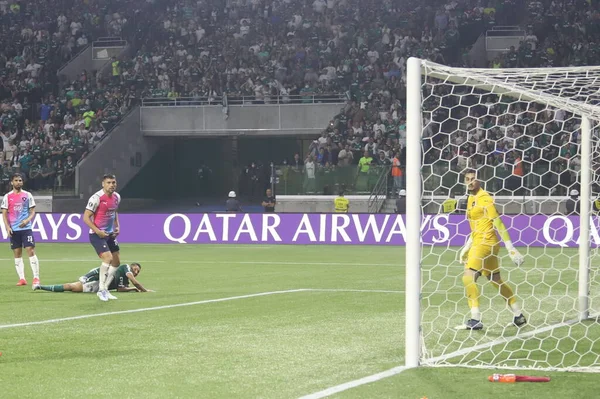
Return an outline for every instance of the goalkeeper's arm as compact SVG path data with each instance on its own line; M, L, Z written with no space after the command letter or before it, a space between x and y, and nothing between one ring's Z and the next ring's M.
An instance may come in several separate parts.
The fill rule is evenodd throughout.
M519 267L524 261L524 257L514 247L507 229L500 217L499 216L493 219L493 223L494 227L497 231L505 245L509 253L511 260Z
M468 254L472 245L473 241L472 234L470 234L468 239L464 246L461 248L459 256L459 261L466 264L468 259Z

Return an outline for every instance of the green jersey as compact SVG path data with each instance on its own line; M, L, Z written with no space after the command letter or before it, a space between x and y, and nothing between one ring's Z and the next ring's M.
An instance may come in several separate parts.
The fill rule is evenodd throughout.
M115 275L115 277L111 283L108 289L112 290L116 289L120 287L127 287L129 284L129 278L127 277L127 273L133 273L129 265L125 264L119 266ZM86 284L84 283L99 281L100 268L98 267L91 270L84 276L79 279L82 283Z

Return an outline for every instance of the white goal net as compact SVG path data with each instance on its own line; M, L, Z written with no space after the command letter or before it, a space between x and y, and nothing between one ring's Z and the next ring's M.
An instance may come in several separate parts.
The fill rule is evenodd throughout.
M407 164L408 202L407 233L419 232L415 215L442 214L437 230L425 226L420 232L420 251L411 251L411 242L407 244L407 365L415 365L416 355L421 365L600 371L600 270L597 248L600 244L600 222L598 217L600 188L599 182L600 148L596 133L600 116L600 67L541 69L472 69L452 68L426 61L410 59L408 74ZM467 190L463 180L466 170L474 170L482 188L493 196L495 206L514 246L526 259L521 266L514 265L503 243L497 257L502 280L513 290L516 306L507 306L507 292L481 275L476 282L479 303L467 301L465 290L470 280L464 280L465 266L458 255L472 231L466 216ZM476 314L483 325L482 330L458 329ZM450 197L458 200L457 212L445 213L441 204ZM514 320L520 309L527 320L527 325L515 327ZM493 255L483 255L482 266L486 270ZM421 281L418 294L412 287L417 278ZM572 197L575 213L569 214ZM415 156L417 145L423 150ZM471 211L476 212L476 198Z

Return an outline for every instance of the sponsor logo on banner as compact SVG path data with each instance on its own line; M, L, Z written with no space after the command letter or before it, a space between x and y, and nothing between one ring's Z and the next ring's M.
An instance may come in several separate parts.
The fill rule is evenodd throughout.
M124 243L177 243L181 244L210 243L250 244L254 243L281 244L405 245L407 231L404 216L393 214L210 214L119 214L121 229L119 240ZM514 244L520 246L577 247L579 240L579 218L559 215L518 215L502 217L509 230ZM35 216L32 226L36 242L88 242L87 229L80 214L39 213ZM420 228L423 244L437 246L462 246L470 232L469 225L464 215L424 215ZM596 247L600 245L600 218L592 217L590 232L591 246ZM0 233L3 239L8 240L6 228L0 221Z

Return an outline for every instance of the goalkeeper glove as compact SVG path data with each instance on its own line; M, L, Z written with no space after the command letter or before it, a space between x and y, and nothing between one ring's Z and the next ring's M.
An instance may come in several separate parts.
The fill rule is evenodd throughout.
M507 250L511 259L516 266L521 266L524 262L524 258L519 252L517 249L515 249L511 241L506 241L505 244Z
M461 249L460 253L459 260L462 263L466 263L468 259L468 254L470 249L472 245L472 238L470 235L469 238L465 244Z

